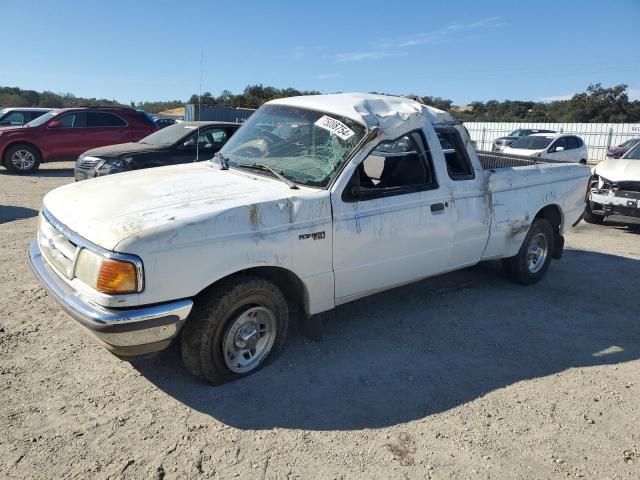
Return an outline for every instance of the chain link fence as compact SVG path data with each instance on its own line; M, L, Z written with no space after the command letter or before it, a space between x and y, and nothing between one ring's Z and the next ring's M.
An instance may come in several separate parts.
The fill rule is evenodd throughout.
M640 124L587 123L552 123L486 122L465 122L464 124L470 133L471 139L475 141L478 150L491 151L492 145L495 139L507 135L517 129L544 129L553 130L558 132L575 134L582 138L588 149L589 161L600 161L605 159L608 148L618 145L632 138L640 138Z

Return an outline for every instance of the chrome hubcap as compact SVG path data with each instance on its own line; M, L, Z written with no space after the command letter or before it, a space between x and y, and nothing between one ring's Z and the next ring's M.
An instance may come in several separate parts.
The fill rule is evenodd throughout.
M258 367L271 351L276 337L277 329L277 324L275 316L268 308L257 306L248 309L238 315L229 326L224 336L222 345L225 363L230 370L235 373L246 373Z
M531 273L537 273L544 266L548 253L548 242L546 236L542 233L538 233L529 246L527 254L528 268Z
M34 155L30 152L26 150L18 150L14 152L11 158L11 163L18 169L22 170L26 170L32 168L35 163L35 159Z

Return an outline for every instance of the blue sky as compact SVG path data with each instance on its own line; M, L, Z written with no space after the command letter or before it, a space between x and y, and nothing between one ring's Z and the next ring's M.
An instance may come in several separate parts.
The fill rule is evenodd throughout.
M216 95L226 88L237 94L248 84L259 83L283 88L316 89L325 92L348 91L379 91L388 93L430 95L453 99L458 104L491 99L559 99L585 89L589 83L629 84L631 97L640 99L640 0L598 1L451 1L445 2L415 1L319 2L285 1L257 2L248 1L220 2L195 0L173 1L153 0L70 1L21 0L1 2L3 45L0 51L0 85L130 101L185 99L199 90L201 53L204 49L203 89Z

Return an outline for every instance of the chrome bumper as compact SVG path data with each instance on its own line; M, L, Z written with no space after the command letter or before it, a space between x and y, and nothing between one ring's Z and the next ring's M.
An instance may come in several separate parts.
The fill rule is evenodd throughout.
M90 301L71 288L47 265L43 258L36 241L31 241L29 248L29 261L35 275L51 297L56 300L69 315L94 334L104 346L117 355L129 357L157 352L166 348L182 327L194 303L190 300L181 300L153 306L123 309L105 308Z

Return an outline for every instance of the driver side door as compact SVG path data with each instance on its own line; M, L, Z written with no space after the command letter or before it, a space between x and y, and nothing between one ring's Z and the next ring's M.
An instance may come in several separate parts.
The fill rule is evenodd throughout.
M447 194L438 182L424 137L419 130L392 141L381 142L357 168L345 189L331 193L334 217L333 234L333 259L336 303L343 303L351 299L439 273L447 269L450 264L453 245L453 217Z

